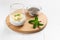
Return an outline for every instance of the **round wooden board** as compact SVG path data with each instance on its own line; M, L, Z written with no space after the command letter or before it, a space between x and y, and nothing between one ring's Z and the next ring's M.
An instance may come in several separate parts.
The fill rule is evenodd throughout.
M10 29L11 29L17 32L26 33L34 33L40 31L45 28L45 27L47 23L47 18L43 13L39 12L38 13L38 20L41 21L42 25L43 23L44 25L39 27L38 29L38 27L35 29L33 29L33 25L28 23L28 21L33 19L35 18L28 15L30 14L26 13L26 18L27 18L25 23L23 24L25 25L19 26L15 26L10 23L9 14L6 18L6 23Z

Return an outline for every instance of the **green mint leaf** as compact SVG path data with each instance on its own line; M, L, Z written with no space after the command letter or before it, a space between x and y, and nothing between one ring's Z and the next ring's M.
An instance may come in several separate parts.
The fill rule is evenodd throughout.
M37 26L37 25L36 22L33 26L34 30Z
M36 29L34 28L38 27L38 21L35 20L34 23L33 28Z
M20 14L16 14L15 17L18 16L20 16Z
M36 16L35 15L35 20L38 21L38 17Z
M43 24L39 24L39 26L43 26Z
M30 24L34 24L34 21L36 20L30 20L29 22Z

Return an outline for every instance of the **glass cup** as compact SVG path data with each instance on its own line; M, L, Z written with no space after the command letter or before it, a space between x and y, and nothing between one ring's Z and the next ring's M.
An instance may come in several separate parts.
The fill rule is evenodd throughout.
M24 5L25 4L17 3L12 3L14 4L10 5L10 12L13 12L19 9L22 9L23 13L25 13L24 10L25 9L26 9Z
M14 25L15 26L19 26L23 25L26 20L25 11L24 5L20 3L15 3L11 5L10 6L11 10L10 11L10 16L9 14L10 18L10 23ZM21 13L22 16L21 17L23 18L19 19L21 18L17 16L17 18L15 17L14 19L12 15L15 14L19 13L17 14ZM17 20L19 21L16 21Z

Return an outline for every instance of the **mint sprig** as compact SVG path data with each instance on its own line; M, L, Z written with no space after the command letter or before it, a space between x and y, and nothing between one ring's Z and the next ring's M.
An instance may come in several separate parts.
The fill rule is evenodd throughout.
M34 25L33 26L34 29L40 26L43 26L43 24L42 24L38 21L38 17L36 15L34 20L30 20L29 23Z

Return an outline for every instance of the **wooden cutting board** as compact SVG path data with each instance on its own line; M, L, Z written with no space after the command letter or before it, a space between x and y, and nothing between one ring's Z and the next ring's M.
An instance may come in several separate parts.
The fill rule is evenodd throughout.
M19 26L15 26L10 23L9 14L6 18L6 23L10 29L11 29L17 32L24 33L33 33L38 32L45 28L45 27L47 24L47 17L41 12L36 13L38 14L38 20L41 21L42 25L43 23L44 25L39 27L38 29L38 27L35 29L33 29L33 25L28 23L28 21L34 19L34 17L31 17L28 12L24 15L26 15L26 20L24 24L25 25ZM18 10L17 12L21 11L22 10Z

